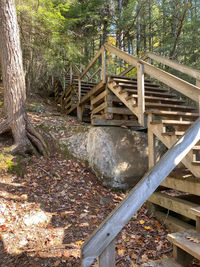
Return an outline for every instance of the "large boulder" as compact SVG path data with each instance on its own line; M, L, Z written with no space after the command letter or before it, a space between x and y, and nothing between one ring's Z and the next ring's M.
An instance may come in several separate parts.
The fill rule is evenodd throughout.
M68 153L80 160L87 161L94 172L103 185L112 187L113 188L117 188L124 189L132 187L140 180L148 169L148 139L146 133L139 131L133 131L119 127L92 127L85 131L78 133L68 138L64 138L59 141L62 150L66 148ZM157 158L164 154L166 148L158 141L156 142L157 152Z

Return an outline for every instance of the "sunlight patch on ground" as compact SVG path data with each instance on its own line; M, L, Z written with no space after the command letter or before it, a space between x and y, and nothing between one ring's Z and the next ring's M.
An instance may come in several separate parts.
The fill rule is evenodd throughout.
M0 236L2 241L4 245L5 251L10 254L19 254L26 251L35 251L49 248L50 247L58 246L62 245L64 236L64 229L60 227L61 228L55 228L50 224L52 219L53 213L46 212L41 209L40 204L27 202L27 197L25 197L25 194L20 196L14 195L5 191L0 191Z

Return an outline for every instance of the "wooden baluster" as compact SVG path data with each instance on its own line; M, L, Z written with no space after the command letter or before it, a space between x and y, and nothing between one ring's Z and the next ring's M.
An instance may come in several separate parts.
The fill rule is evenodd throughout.
M200 79L196 79L196 86L199 87L200 87Z
M78 78L78 100L80 104L81 98L81 80L82 79Z
M145 95L144 80L144 65L140 63L137 63L137 81L138 99L138 106L139 122L144 128L146 123L145 120L145 115L144 117L145 109L145 98L144 93Z
M151 125L152 119L153 118L152 113L148 115L148 154L149 166L149 170L152 169L152 168L156 163L155 145L155 136L152 131L151 129Z
M113 267L117 266L115 264L115 238L107 247L102 253L99 257L98 260L98 267Z
M70 64L70 84L72 84L73 75L72 64L71 62Z
M105 48L104 48L101 55L102 55L102 71L101 69L102 76L101 74L102 78L103 83L107 82L106 81L106 52Z

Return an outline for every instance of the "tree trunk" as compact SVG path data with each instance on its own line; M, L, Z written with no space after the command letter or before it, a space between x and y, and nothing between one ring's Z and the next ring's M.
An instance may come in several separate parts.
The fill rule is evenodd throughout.
M11 129L15 144L13 151L19 153L24 153L31 148L33 151L33 146L37 148L41 153L45 154L46 145L42 138L34 129L31 125L28 119L26 111L26 95L25 78L23 69L22 56L20 44L19 34L19 30L18 26L14 0L1 0L0 3L0 44L3 85L4 87L4 102L5 120L0 126L0 134Z

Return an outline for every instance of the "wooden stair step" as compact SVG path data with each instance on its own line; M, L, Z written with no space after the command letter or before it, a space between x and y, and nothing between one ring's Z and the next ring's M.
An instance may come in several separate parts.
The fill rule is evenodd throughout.
M168 240L176 246L183 250L197 259L200 260L200 237L200 233L198 233L194 230L186 230L188 231L174 233L170 234L167 235ZM191 240L194 239L199 243L195 243L195 242Z
M123 83L137 85L137 80L131 80L116 78L113 79L109 81L111 82L113 81L119 83ZM145 85L148 85L154 87L160 87L160 85L152 83L149 83L151 82L145 80Z
M166 132L161 134L164 136L175 136L173 135L177 136L181 136L184 135L185 132L183 131L175 131L173 132Z
M193 123L193 121L189 121L173 120L154 120L156 121L152 121L151 124L162 124L168 126L184 125L192 125Z
M108 77L113 78L117 78L125 80L136 81L137 81L137 78L133 77L129 77L118 75L111 75ZM145 82L149 82L151 83L153 82L149 79L145 79Z
M121 87L129 89L137 89L137 83L136 85L123 83L119 83L115 85L112 87L116 88L120 86ZM151 89L149 90L155 90L157 92L164 92L168 93L168 91L169 90L158 87L153 87L149 85L146 85L145 83L145 90Z
M176 99L164 97L150 96L145 96L145 100L148 99L146 100L159 101L174 103L179 104L179 103L181 104L186 103L182 100ZM130 95L134 98L138 98L138 96L139 95L135 94ZM131 99L127 97L126 100L129 99Z
M200 150L200 146L197 145L193 147L193 150Z
M176 262L173 258L168 258L164 259L155 261L148 262L141 265L139 266L144 267L170 267L168 266L173 267L181 267L181 265Z
M195 118L195 119L199 117L199 114L198 113L182 112L172 111L152 110L148 110L147 109L146 114L152 114L160 116L170 116L174 117L175 116L184 117Z
M196 216L200 217L200 206L192 208L191 207L191 212Z
M178 105L168 104L152 103L146 102L145 105L146 108L156 108L162 110L163 110L163 108L173 109L176 110L183 111L187 110L190 111L195 110L195 107L188 106Z
M165 96L169 98L173 98L177 96L174 94L164 93L162 92L152 91L148 89L145 90L145 94L146 96L150 96L153 95L151 96L165 97ZM121 89L120 93L124 93L124 91L125 91L131 94L131 93L133 94L137 94L137 89ZM130 95L129 97L131 98L132 96Z
M197 161L193 160L192 163L193 164L191 165L200 166L200 161Z

